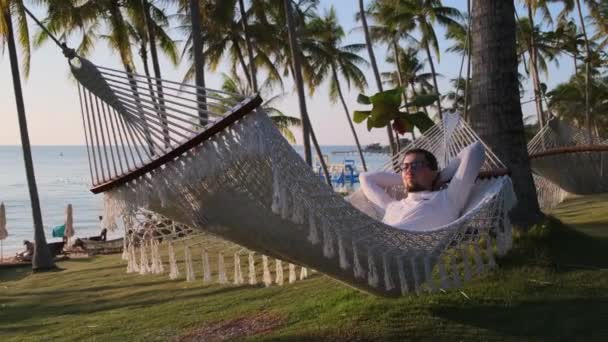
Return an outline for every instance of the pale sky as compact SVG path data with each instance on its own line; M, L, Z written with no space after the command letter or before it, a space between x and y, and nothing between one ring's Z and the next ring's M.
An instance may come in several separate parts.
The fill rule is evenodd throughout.
M77 91L74 81L70 80L67 62L57 47L49 42L45 46L33 50L30 77L22 80L30 140L33 145L84 145L84 140ZM325 145L355 145L341 105L329 103L326 88L322 87L311 97L307 92L307 102L310 116L320 144ZM8 54L0 54L0 145L20 145L20 138ZM364 39L360 31L350 31L359 25L354 20L358 7L358 0L321 0L320 13L332 5L336 7L339 19L348 35L345 43L363 43ZM437 28L437 34L440 38L441 60L436 66L438 73L444 76L439 79L440 90L444 93L448 91L448 81L458 75L461 57L444 51L452 44L445 41L443 28ZM550 79L543 75L543 81L547 82L550 89L556 84L567 80L573 72L572 62L563 57L559 67L550 63L549 71ZM103 42L98 42L95 51L89 58L93 63L121 69L118 56L110 54L109 49ZM287 94L277 105L286 115L299 116L299 109L296 95L291 81L287 79L285 90ZM356 125L362 145L377 142L386 143L386 129L376 129L369 133L363 125ZM177 69L168 64L165 60L161 60L163 78L180 81L184 73L184 63ZM206 73L208 87L217 89L220 85L220 73L226 69ZM384 62L386 46L377 45L375 50L381 71L390 71L390 67ZM357 109L366 109L356 103L357 92L344 89L350 112ZM372 94L377 91L371 70L365 70L369 86L366 94ZM465 0L444 0L444 5L466 10ZM524 105L524 112L526 116L535 114L533 104ZM525 99L531 99L530 84L527 80ZM180 39L179 31L172 30L173 38ZM37 32L37 27L30 21L31 32ZM526 15L521 6L518 10L520 17ZM35 14L42 18L45 14L36 9ZM363 50L360 55L368 60L367 51ZM134 48L136 62L139 59ZM138 65L138 71L143 73L142 68ZM299 144L300 133L296 132Z

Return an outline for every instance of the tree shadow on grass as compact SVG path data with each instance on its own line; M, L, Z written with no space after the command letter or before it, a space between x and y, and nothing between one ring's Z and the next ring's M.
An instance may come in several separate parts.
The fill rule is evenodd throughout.
M86 296L87 292L92 293L96 291L84 291L79 298L83 300L70 303L57 303L54 301L55 297L51 291L46 295L35 294L38 300L32 303L22 304L15 306L9 306L0 311L0 322L5 322L6 324L15 323L25 320L34 320L47 318L50 316L73 315L82 315L93 314L105 311L116 310L127 308L132 309L164 304L169 302L182 301L197 298L201 298L217 296L222 296L228 293L241 290L247 286L242 286L238 287L222 287L210 290L208 287L200 287L188 289L172 288L164 291L172 291L172 295L161 298L159 298L158 293L164 290L154 289L129 294L125 294L125 298L106 298L98 296ZM266 293L264 299L277 295ZM4 332L4 328L0 327L0 332ZM65 293L60 296L65 296Z
M27 264L28 265L21 265L8 267L4 267L0 269L0 282L18 281L32 274L33 273L31 265Z
M433 314L439 317L462 324L496 332L500 335L518 338L550 340L554 341L593 340L604 341L608 340L608 298L575 298L535 301L525 301L511 305L483 304L478 304L463 306L445 306L432 309Z
M529 231L516 238L513 250L505 257L500 260L501 267L508 269L533 264L550 267L559 272L565 272L578 269L608 269L608 257L606 257L608 249L608 238L600 236L592 236L564 224L554 217L548 217L545 223L535 226Z

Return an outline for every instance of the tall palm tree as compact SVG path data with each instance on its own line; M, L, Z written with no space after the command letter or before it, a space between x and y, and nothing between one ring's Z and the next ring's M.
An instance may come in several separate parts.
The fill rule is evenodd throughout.
M587 27L583 15L583 10L581 4L581 0L556 0L556 2L560 2L563 4L563 8L560 14L560 17L565 17L576 9L584 40L585 54L585 104L586 127L588 135L592 138L592 115L590 105L591 93L590 95L591 87L591 64L592 52L587 32ZM584 0L590 9L590 13L598 13L599 6L598 4L598 0Z
M400 60L400 40L404 38L408 38L411 31L416 27L412 20L403 20L395 22L392 16L394 9L392 0L379 0L372 4L370 11L370 15L376 23L369 28L371 39L377 42L381 42L387 45L389 54L394 62L396 68L397 86L404 88L403 97L404 102L408 102L407 92L405 90L407 85L402 73Z
M435 67L432 56L431 49L433 49L439 62L440 56L440 52L437 37L433 26L437 23L446 27L457 24L457 20L462 18L461 13L455 8L444 6L440 0L403 0L396 3L393 15L395 21L410 20L416 23L417 29L420 34L420 39L419 43L426 53L431 71L434 75L433 80L435 93L440 96L437 80ZM438 101L438 112L441 119L442 113L441 103Z
M364 5L363 0L359 0L359 13L358 17L359 17L362 23L365 39L370 61L375 78L377 86L379 92L383 91L382 81L374 53L372 40L370 34L369 28L367 23L366 12ZM391 128L387 126L387 134L389 142L390 149L392 156L398 152L396 148L395 139Z
M586 119L584 115L585 104L583 75L573 75L568 82L560 83L547 94L549 106L554 113L563 120L568 121L579 127L584 127ZM608 100L608 76L602 77L594 77L594 82L591 83L592 88L590 101L594 121L594 126L597 136L604 136L608 135Z
M140 46L140 53L147 78L151 96L156 96L158 99L157 111L163 126L163 134L166 146L170 146L169 131L166 112L164 113L165 104L162 86L162 76L158 56L158 46L175 66L178 64L178 57L177 48L175 42L168 34L165 29L169 26L168 18L164 11L147 0L143 0L139 3L135 2L127 9L129 20L129 33ZM152 87L147 57L148 53L148 43L152 62L157 92L155 94Z
M555 48L559 50L561 53L566 54L572 57L575 74L578 74L578 61L580 58L581 52L580 54L581 49L584 45L584 41L582 35L579 31L575 22L564 18L559 18L555 30L551 34L553 35L553 39L555 43Z
M298 95L301 117L304 125L304 129L308 128L311 137L326 178L327 183L331 186L331 180L329 176L328 170L315 135L311 125L307 110L304 89L304 82L302 77L300 57L301 55L300 47L297 40L295 22L293 17L291 0L284 0L283 3L286 17L290 47L293 65L293 73ZM312 155L306 156L308 165L312 166ZM307 139L306 135L304 138Z
M457 86L456 92L458 92L458 86L464 86L464 102L462 105L462 113L465 120L468 121L470 105L470 92L469 92L471 76L471 37L470 26L471 19L470 10L471 0L467 0L467 12L463 14L464 20L457 20L457 24L448 25L445 38L451 40L455 43L445 51L461 54L467 59L466 74L464 78L465 82L461 83L457 80L455 81ZM461 66L460 75L462 72L462 64Z
M505 164L510 169L518 204L511 214L514 223L526 226L539 220L542 216L539 207L530 167L526 146L518 85L518 63L516 51L516 26L513 1L497 0L472 0L472 54L471 121L473 128Z
M209 0L178 0L178 15L176 15L181 23L180 29L186 34L187 38L183 48L182 57L187 56L193 62L184 77L184 81L194 80L197 87L197 100L199 104L199 124L205 126L208 121L206 98L205 57L203 53L205 44L203 26L201 22L209 18Z
M32 158L26 117L21 84L17 54L17 48L14 36L12 17L12 10L17 14L20 41L26 52L24 54L26 61L26 72L29 71L30 46L29 39L29 28L28 30L24 6L21 1L12 1L14 2L0 1L0 45L4 46L5 40L8 46L9 55L20 130L25 167L34 224L34 232L35 248L32 260L32 267L34 271L53 269L55 266L53 258L47 244L44 232L43 224Z
M590 14L594 25L596 29L596 34L591 38L598 41L598 49L606 49L608 46L608 1L604 0L601 1L591 8Z
M559 65L557 57L561 52L552 32L543 32L539 26L532 27L531 25L534 21L524 16L517 21L517 50L518 58L522 60L526 73L531 76L538 120L540 127L544 126L546 118L544 114L543 103L543 93L540 77L540 71L547 73L547 60L552 61ZM526 63L526 53L529 57Z
M345 35L343 28L339 24L333 5L324 16L314 19L308 23L308 29L313 37L314 43L309 45L308 51L315 74L311 83L311 89L314 89L329 77L329 97L334 102L339 98L344 109L346 117L357 147L364 170L367 171L367 167L363 153L348 107L344 98L339 76L345 80L348 88L352 84L358 91L363 91L367 84L365 77L359 66L368 63L356 53L365 48L365 44L357 44L341 45Z
M416 97L420 94L433 93L433 88L432 81L433 77L432 73L424 72L425 66L424 62L419 59L418 56L419 51L411 46L406 49L400 49L398 61L393 57L389 55L386 59L386 62L390 64L395 64L398 62L400 66L402 80L406 88L409 87L412 97ZM397 77L391 73L383 73L384 80L395 86L400 83L393 81L397 79ZM428 115L426 107L422 107L423 111Z
M248 55L249 63L249 69L251 84L253 88L254 92L258 92L257 73L255 64L254 60L255 58L253 50L252 42L249 30L249 24L244 3L244 0L238 0L239 4L239 9L241 17L241 21L243 28Z
M75 34L81 36L81 43L78 50L80 55L85 56L90 52L95 40L99 38L104 39L112 51L118 54L129 79L132 94L136 102L140 102L140 97L136 82L131 73L135 73L135 67L131 45L127 10L133 7L136 0L88 0L82 1L58 0L49 2L48 9L48 14L45 22L51 32L58 33L64 38ZM143 111L139 111L139 117L143 125L144 135L148 145L150 156L155 154L154 144L147 123L148 119ZM36 41L40 44L48 39L48 33L43 31L39 35Z
M465 92L467 80L461 77L459 78L451 79L450 82L453 88L443 96L443 99L451 102L452 106L451 111L459 113L466 113L470 110L464 106L470 105L470 94ZM470 80L467 81L470 83Z
M277 94L275 95L271 95L261 106L262 110L266 113L281 133L290 143L295 144L296 142L295 137L291 129L293 127L301 127L301 120L295 117L289 116L285 114L272 104L281 98L284 94ZM268 80L262 84L258 91L254 91L248 83L247 84L240 78L236 75L230 76L226 74L222 74L223 78L221 89L227 93L236 94L241 94L250 96L254 95L259 91L268 94L273 90L271 85L272 81ZM227 103L229 104L234 103L236 96L226 95Z

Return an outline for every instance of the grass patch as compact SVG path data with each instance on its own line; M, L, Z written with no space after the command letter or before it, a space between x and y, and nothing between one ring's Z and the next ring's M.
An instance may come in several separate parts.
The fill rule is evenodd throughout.
M282 287L226 287L203 285L199 278L196 282L172 281L165 276L126 275L119 256L101 256L90 259L59 262L60 271L34 274L27 268L0 270L0 340L5 341L180 341L205 340L202 336L243 340L282 341L310 340L337 341L424 339L429 340L608 340L608 197L604 195L569 200L551 213L555 216L525 234L517 234L513 251L499 261L500 268L486 277L470 282L460 291L396 299L384 299L356 291L318 274L307 280Z

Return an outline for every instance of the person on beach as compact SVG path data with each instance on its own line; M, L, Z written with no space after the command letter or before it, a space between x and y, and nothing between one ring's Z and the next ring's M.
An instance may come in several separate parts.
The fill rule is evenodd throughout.
M453 161L444 169L440 171L436 157L429 151L422 149L413 149L406 152L399 173L385 172L371 172L361 173L360 178L361 188L367 199L385 211L382 222L395 228L420 231L429 230L443 226L456 220L460 215L466 204L478 174L485 159L485 152L481 143L476 142L463 149ZM394 187L404 185L406 191L404 200L397 200L387 193L388 188Z
M16 258L20 260L24 260L27 261L32 259L34 252L35 246L36 245L28 240L24 240L23 243L25 250L16 254Z

